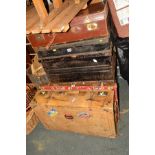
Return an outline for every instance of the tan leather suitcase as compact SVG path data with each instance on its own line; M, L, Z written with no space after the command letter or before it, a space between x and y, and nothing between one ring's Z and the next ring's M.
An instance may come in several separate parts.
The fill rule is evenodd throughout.
M116 84L112 83L108 85L104 85L105 89L101 91L97 90L89 91L90 90L84 91L63 91L41 92L38 91L32 104L33 109L35 113L44 126L48 129L52 130L69 131L83 134L100 136L113 138L117 136L117 125L119 113L118 110L118 105L116 89ZM100 82L91 83L98 87ZM87 85L92 84L87 82Z

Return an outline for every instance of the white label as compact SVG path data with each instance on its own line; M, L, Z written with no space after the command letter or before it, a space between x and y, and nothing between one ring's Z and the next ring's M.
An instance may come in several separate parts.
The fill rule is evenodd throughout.
M98 61L95 59L93 59L93 62L97 63Z
M113 0L116 10L118 10L129 5L129 0Z
M120 25L124 26L123 25L129 24L129 7L127 7L125 8L118 11L117 10L117 14L120 24Z
M72 52L72 48L68 48L67 51L68 52L70 52L68 53Z

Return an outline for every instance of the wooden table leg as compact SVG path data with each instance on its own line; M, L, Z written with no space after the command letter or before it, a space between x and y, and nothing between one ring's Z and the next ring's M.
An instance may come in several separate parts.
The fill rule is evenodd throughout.
M48 16L48 14L44 5L43 0L33 0L34 5L41 20L44 24L46 24L46 20Z
M63 0L53 0L53 4L54 8L60 8L61 7L63 2L61 1Z

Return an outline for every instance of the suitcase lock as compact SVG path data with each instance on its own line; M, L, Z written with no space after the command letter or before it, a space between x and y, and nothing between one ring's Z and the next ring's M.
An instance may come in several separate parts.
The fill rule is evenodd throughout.
M87 26L87 30L90 31L96 30L98 26L97 23L88 23Z

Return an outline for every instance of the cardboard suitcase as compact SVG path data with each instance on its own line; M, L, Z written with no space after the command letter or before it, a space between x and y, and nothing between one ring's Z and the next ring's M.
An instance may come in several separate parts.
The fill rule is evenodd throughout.
M81 10L77 16L71 21L70 26L71 27L68 32L62 33L50 33L44 34L46 33L36 34L31 34L27 35L27 37L33 48L37 50L35 51L42 50L46 50L54 45L59 44L67 43L72 42L83 40L92 39L92 38L107 37L109 36L108 25L108 8L107 3L105 3L99 2L101 3L97 3L89 5L88 4L88 8L84 10Z
M31 105L37 116L45 128L52 130L69 131L83 134L100 136L105 137L113 138L117 136L117 125L119 113L118 107L117 92L117 86L113 83L105 84L101 82L90 82L82 83L83 82L74 84L74 89L76 84L77 89L71 90L67 90L69 83L55 86L49 86L51 89L54 88L53 91L38 91Z

